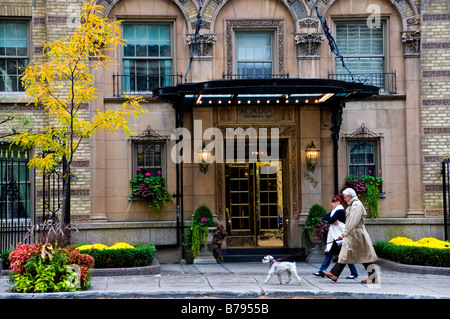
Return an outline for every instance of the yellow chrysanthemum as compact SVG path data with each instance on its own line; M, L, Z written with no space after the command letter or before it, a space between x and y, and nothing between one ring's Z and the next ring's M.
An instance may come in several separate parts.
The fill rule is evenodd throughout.
M103 250L108 249L108 246L98 243L92 245L92 249Z
M412 240L408 238L404 237L397 237L392 239L388 242L396 245L411 246L421 247L434 248L443 249L450 248L450 243L445 241L439 240L435 238L423 238L415 242Z
M133 249L136 248L126 243L122 242L119 242L109 247L108 249Z
M81 245L83 246L79 246L78 249L81 250L88 250L92 249L92 245Z

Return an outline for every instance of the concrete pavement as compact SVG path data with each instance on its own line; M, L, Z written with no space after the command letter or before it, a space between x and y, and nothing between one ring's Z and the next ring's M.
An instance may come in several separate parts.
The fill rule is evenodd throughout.
M311 274L317 271L320 264L297 262L297 271L302 280L299 286L295 278L288 284L280 285L276 276L270 280L268 284L263 283L267 275L269 267L261 263L237 263L185 265L175 264L160 264L160 273L147 275L111 276L96 275L92 276L92 287L86 291L71 293L43 293L33 294L11 293L7 291L9 289L8 276L0 276L0 299L102 299L107 298L130 299L153 298L189 298L210 297L231 299L240 298L306 298L361 299L450 299L450 276L446 275L410 273L397 271L381 266L380 284L363 284L359 281L368 278L362 265L356 265L360 276L356 279L344 279L350 273L347 267L336 283L327 278L316 277ZM283 281L287 278L285 274Z

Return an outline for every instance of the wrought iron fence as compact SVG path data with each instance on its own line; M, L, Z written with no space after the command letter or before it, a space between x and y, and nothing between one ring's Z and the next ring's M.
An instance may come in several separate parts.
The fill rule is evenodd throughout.
M390 72L388 73L353 73L354 79L355 82L362 83L366 85L372 85L380 88L380 92L388 93L393 94L397 93L396 72ZM337 74L332 73L327 75L329 79L338 80L349 82L353 81L351 75L347 73Z
M141 95L150 94L154 88L161 87L174 86L182 82L182 74L170 75L153 74L133 75L127 75L113 74L113 82L114 96L119 96L123 94L132 95Z
M16 149L1 149L0 152L0 251L13 247L19 242L26 242L25 236L28 230L34 222L32 214L32 207L30 171L27 166L28 162L28 153Z
M47 221L57 222L62 203L62 192L63 174L59 168L44 172L42 175L36 176L28 166L28 152L18 149L0 148L0 251L14 248L19 242L26 243L33 243L35 239L34 236L27 236L28 232L33 226L40 225Z
M445 240L449 240L450 228L450 219L449 221L450 215L450 155L444 155L442 163L442 172L441 170L443 181L443 204L444 226L444 232Z

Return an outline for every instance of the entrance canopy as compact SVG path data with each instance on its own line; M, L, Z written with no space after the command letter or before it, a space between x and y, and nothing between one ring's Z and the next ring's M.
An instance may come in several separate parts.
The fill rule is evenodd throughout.
M157 88L153 90L153 96L159 99L173 103L177 106L212 106L256 104L303 105L313 104L328 105L340 105L342 101L360 100L374 95L378 95L379 89L378 87L357 83L326 79L278 78L280 79L250 79L216 80L204 82L180 84L176 86Z
M378 95L379 91L378 87L356 83L328 79L276 78L271 79L245 79L217 80L195 83L178 84L177 86L156 88L152 92L154 98L172 103L176 111L176 127L183 127L183 113L192 107L238 105L277 105L281 106L290 105L296 105L300 107L306 105L330 105L332 116L331 134L334 146L334 173L335 190L337 194L338 184L337 171L338 173L337 152L340 128L342 121L342 114L345 102L363 99L374 95ZM177 205L180 209L181 220L184 220L183 213L183 165L177 164L177 190L176 195Z

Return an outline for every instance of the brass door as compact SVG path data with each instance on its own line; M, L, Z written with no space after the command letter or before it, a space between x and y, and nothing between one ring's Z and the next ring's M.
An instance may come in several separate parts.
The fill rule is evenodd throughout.
M284 246L283 209L282 164L278 162L270 164L262 163L256 163L226 164L226 179L228 232L231 238L228 242L233 246L275 247Z

